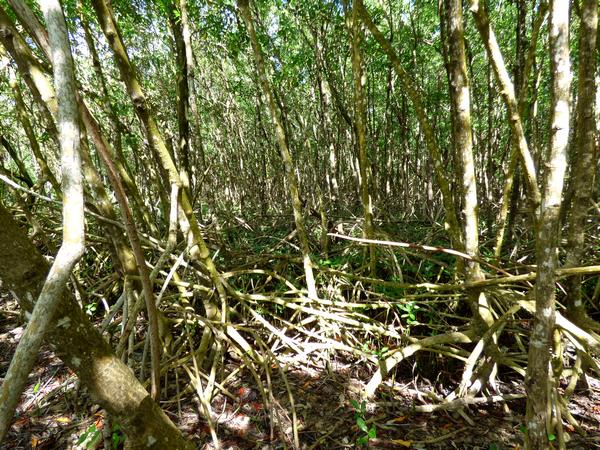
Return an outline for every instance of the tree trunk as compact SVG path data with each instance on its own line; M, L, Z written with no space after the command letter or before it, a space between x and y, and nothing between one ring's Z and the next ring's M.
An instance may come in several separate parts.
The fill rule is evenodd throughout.
M79 117L75 91L74 67L63 12L58 0L47 0L42 6L49 33L51 54L53 62L54 80L56 95L58 103L58 126L60 134L63 208L63 240L34 308L25 331L20 339L0 390L0 442L4 438L29 374L33 368L43 339L53 322L59 299L62 295L69 277L75 265L83 254L85 248L83 183L79 150Z
M470 91L465 52L462 7L462 0L445 0L445 10L447 26L449 91L450 90L452 128L453 143L456 159L460 168L457 172L462 175L462 180L458 180L461 187L460 191L463 204L462 219L464 246L464 252L475 259L479 256L479 240L478 207L471 121L471 111ZM476 325L480 334L493 323L493 318L490 312L490 307L483 292L474 290L469 295ZM479 265L475 260L466 260L465 265L465 279L469 282L477 281L484 278Z
M567 242L568 252L566 262L566 266L578 266L582 261L585 251L585 223L594 185L595 165L595 139L596 131L595 110L596 86L595 82L597 29L598 19L598 4L596 0L584 0L582 9L579 42L579 56L577 110L577 132L575 142L575 148L572 153L575 157L573 171L571 175L573 198L571 203ZM565 284L568 313L569 317L577 324L581 326L588 319L582 299L581 290L581 276L575 276L568 279Z
M532 208L535 209L540 202L540 195L537 180L535 165L528 146L524 131L514 86L507 71L502 54L489 20L487 12L478 0L471 0L471 11L495 73L496 79L501 89L502 96L507 108L508 118L514 143L520 156Z
M238 0L238 7L246 25L246 29L250 38L254 54L254 58L263 94L267 101L272 120L275 125L277 140L284 165L288 187L294 214L295 223L301 248L309 297L317 299L317 294L313 270L313 263L311 259L308 237L304 222L302 207L295 171L295 166L288 145L288 140L285 132L280 109L276 102L274 94L268 79L263 55L256 34L248 0Z
M135 448L176 449L189 449L193 447L185 441L181 434L137 380L131 370L117 358L113 351L93 325L70 293L66 292L57 299L54 318L57 325L49 330L46 339L56 353L78 377L96 402L114 416ZM48 270L48 265L43 257L18 226L8 211L0 203L0 275L5 289L9 289L16 297L23 311L30 312L34 305L33 299L38 297Z
M538 223L536 249L537 271L535 290L536 300L535 318L529 346L528 367L525 382L528 396L526 446L533 450L552 448L547 436L552 432L547 429L552 409L548 402L550 397L550 382L549 365L555 321L555 271L557 267L557 253L560 240L559 217L566 164L567 147L569 136L569 113L571 74L569 51L569 2L562 0L553 0L551 4L550 17L550 44L552 83L552 116L549 154L546 164L546 179Z
M351 48L354 92L355 114L355 127L356 143L358 150L358 157L360 177L360 189L365 221L363 232L363 237L367 239L374 239L374 231L372 205L372 200L370 192L371 180L370 161L367 152L366 131L367 133L364 87L367 76L363 74L361 48L361 44L363 32L359 12L362 7L362 0L353 0L351 19ZM369 243L370 277L376 277L376 249L374 243Z
M441 152L434 133L429 121L419 93L407 73L402 66L399 59L390 42L386 39L373 22L364 5L361 5L360 12L361 19L375 38L390 60L402 84L416 111L420 127L423 132L425 141L433 163L434 170L438 184L442 193L442 198L446 215L445 219L448 226L448 232L455 248L462 249L462 242L460 228L458 223L458 219L453 202L453 198L446 174L446 170L442 158Z

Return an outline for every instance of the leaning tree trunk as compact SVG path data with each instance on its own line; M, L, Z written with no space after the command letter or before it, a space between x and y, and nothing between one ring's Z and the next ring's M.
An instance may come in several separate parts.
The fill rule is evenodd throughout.
M442 194L442 199L446 215L445 219L448 226L448 232L454 247L462 250L462 241L458 218L455 209L452 195L440 149L433 129L430 123L420 94L409 75L403 67L397 54L390 42L384 36L374 23L365 7L361 3L359 12L361 19L388 57L407 95L410 99L415 109L419 125L423 133L424 139L432 161L436 178Z
M506 105L508 118L513 140L520 157L530 199L533 209L540 203L540 195L537 180L535 166L525 135L514 86L507 71L501 51L490 23L488 14L484 6L480 4L479 0L471 0L470 8L477 28L480 34L500 88L501 95Z
M48 275L25 331L20 340L0 390L0 441L4 438L29 374L33 368L44 336L55 319L58 300L62 295L73 268L83 254L85 248L83 183L79 150L79 117L75 92L74 68L63 11L58 0L47 0L42 6L49 32L51 54L53 62L55 90L58 103L58 126L60 134L63 208L63 242Z
M569 113L571 74L568 36L569 2L562 0L552 0L550 12L550 45L552 78L552 115L549 154L546 164L546 178L538 221L536 249L537 271L535 290L536 300L535 320L530 340L527 373L525 381L528 396L527 407L527 424L526 442L527 448L534 450L550 448L548 425L552 408L549 402L550 379L549 366L555 320L555 272L558 262L557 254L560 234L559 229L559 218L566 165L566 153L569 135Z
M46 339L56 353L78 377L95 402L108 411L118 421L134 448L177 449L192 449L173 424L138 381L133 373L116 355L69 292L63 292L55 304L56 312L54 316L57 325L49 330ZM10 213L0 203L0 276L4 288L10 290L17 299L23 311L30 312L34 305L33 299L39 297L48 269L48 264L17 224Z

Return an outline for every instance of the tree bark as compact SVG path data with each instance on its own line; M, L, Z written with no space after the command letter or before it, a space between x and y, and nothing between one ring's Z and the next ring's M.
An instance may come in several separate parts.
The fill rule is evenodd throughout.
M0 390L0 441L4 438L29 374L33 368L44 337L53 322L59 299L62 295L69 277L75 265L83 254L85 248L83 183L79 150L79 117L75 91L74 67L63 12L58 0L48 0L41 5L49 31L50 46L53 63L55 89L58 102L58 126L60 134L63 207L63 242L43 286L25 331L20 340Z
M96 402L114 416L132 443L133 448L178 449L193 449L137 380L132 372L114 353L69 292L65 292L57 300L54 318L57 325L49 330L46 339L56 353L78 377ZM0 203L0 276L4 288L10 290L17 299L23 311L30 312L34 305L33 299L38 297L48 271L48 265L43 257L28 239L24 231L20 229L8 211Z
M571 74L569 50L569 2L562 0L552 0L550 12L550 47L552 82L552 116L549 154L546 164L546 179L538 222L536 248L537 272L535 289L536 301L535 319L529 345L528 368L525 381L528 396L526 444L528 448L533 450L551 448L548 436L551 430L547 429L552 409L549 403L550 378L549 366L555 322L555 272L558 262L557 253L560 240L559 217L566 164L567 147L569 136L569 113Z
M175 56L177 72L176 76L177 86L177 118L179 138L177 147L180 164L180 174L184 185L188 190L193 191L191 184L192 176L192 167L190 161L190 123L189 119L190 105L189 93L190 95L188 68L186 50L186 46L184 40L182 23L179 18L181 17L181 9L177 17L175 6L169 2L167 9L167 15L175 45Z
M478 205L472 134L470 88L467 70L464 40L462 5L462 0L445 0L445 10L447 26L449 90L450 90L452 130L454 150L457 156L456 160L461 169L456 172L462 175L462 179L457 181L461 188L463 210L462 219L464 246L464 252L475 259L465 261L465 278L467 282L477 281L484 278L479 264L476 260L479 254L479 240ZM493 324L493 318L490 312L490 307L483 292L476 290L469 293L472 310L480 333Z
M294 214L295 223L301 248L309 297L317 299L317 294L313 270L313 263L310 256L309 242L304 222L302 207L295 171L295 166L288 145L288 141L285 131L280 109L276 102L274 94L267 76L263 55L256 34L248 0L238 0L238 6L246 26L253 50L255 63L263 94L267 101L272 120L275 126L277 140L284 165L288 187Z
M596 63L596 51L598 16L598 4L596 0L585 0L582 6L579 42L578 94L577 99L577 132L575 142L575 149L571 154L575 155L573 171L571 175L573 198L570 209L567 243L568 252L565 264L570 267L577 266L581 263L585 252L585 223L594 185L595 167L595 138L596 132L595 109L596 87L595 79ZM574 276L565 281L568 315L575 323L581 326L588 319L582 299L581 288L581 276Z
M540 193L537 184L537 179L535 165L528 146L524 131L514 86L506 69L503 57L494 32L491 26L487 12L478 0L471 0L470 8L494 71L497 81L501 88L501 94L506 105L508 117L513 139L520 156L531 204L534 210L540 202Z
M446 170L438 144L432 127L429 121L419 93L407 73L402 66L399 59L390 42L386 39L373 22L364 5L361 5L360 12L361 19L375 38L390 60L401 82L406 93L412 102L417 114L418 121L423 133L425 142L430 154L438 184L442 193L442 198L446 215L445 219L448 226L448 232L450 236L454 247L460 249L463 247L458 219L453 202L453 198L448 180L445 174Z
M362 0L353 0L351 18L351 49L354 92L355 114L355 130L360 176L360 189L365 221L363 233L363 237L367 239L374 239L374 232L372 202L370 191L371 181L371 166L367 151L366 136L367 132L364 87L366 76L363 72L361 49L361 44L363 32L359 14L361 8L363 8ZM370 271L371 277L375 277L376 271L376 249L374 243L368 245L369 251Z

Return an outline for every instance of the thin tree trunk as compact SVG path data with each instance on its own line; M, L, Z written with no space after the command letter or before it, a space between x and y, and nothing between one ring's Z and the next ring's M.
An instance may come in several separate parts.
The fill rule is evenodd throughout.
M175 5L169 3L167 13L170 26L175 44L175 48L177 92L177 118L179 138L177 148L181 167L180 172L181 178L184 185L188 190L193 191L191 184L192 167L190 161L190 132L189 111L190 109L188 64L187 63L186 48L183 36L182 24L179 18L182 14L180 9L177 18Z
M11 158L16 166L21 180L30 188L34 186L33 178L19 155L16 150L8 139L2 134L0 134L0 145L4 148Z
M514 219L514 213L507 219L510 207L515 204L510 199L515 184L518 186L518 180L514 181L517 176L519 153L517 146L513 146L510 156L510 160L504 184L501 207L499 214L494 253L496 257L500 257L502 250L505 245L505 239L508 234L509 237L512 226L508 223ZM519 92L519 110L523 124L527 122L530 124L529 103L527 97L530 73L534 64L539 33L546 16L548 5L545 1L540 4L536 19L533 26L527 57L524 62L524 67L522 71ZM535 149L535 144L533 140L530 148Z
M58 106L58 127L60 132L63 208L63 241L48 275L25 331L20 340L0 390L0 442L4 438L29 374L34 366L43 339L54 320L59 301L74 266L83 254L85 248L83 183L79 150L79 117L75 92L75 83L73 62L63 12L58 0L47 0L41 5L49 31L50 45L54 71L54 80Z
M581 22L579 40L579 56L577 110L577 129L573 152L574 158L574 165L571 177L573 197L570 209L567 243L568 251L566 261L566 266L577 266L581 263L585 253L585 226L587 214L593 190L595 170L595 139L596 131L595 110L596 88L595 80L597 31L598 21L598 5L597 0L584 0L581 14ZM568 314L575 323L581 326L588 319L582 299L581 286L581 276L575 276L567 279L565 284Z
M59 197L61 194L61 188L58 181L50 169L45 158L40 149L39 143L35 135L32 125L26 112L20 87L14 72L11 71L11 74L9 82L13 92L18 117L28 138L31 148L40 169L42 179L49 181L55 192Z
M374 228L373 221L372 200L370 192L371 180L370 162L367 152L366 134L367 130L366 123L366 114L364 88L366 77L363 73L361 49L361 43L363 34L359 14L360 9L363 8L362 0L353 0L351 18L351 49L354 91L356 144L358 149L358 157L360 177L360 189L365 221L363 233L363 237L367 239L374 239ZM376 249L374 243L368 245L369 251L370 271L371 277L375 277L376 271Z
M569 50L569 2L562 0L552 0L550 12L550 43L552 83L552 116L549 155L546 164L547 172L538 222L536 248L537 272L535 289L536 301L535 319L529 345L528 368L525 381L528 396L527 407L527 424L526 442L527 448L534 450L548 449L552 447L548 439L551 430L547 429L552 409L548 402L550 397L550 381L549 366L555 322L555 271L557 267L557 253L560 236L559 225L559 218L566 165L567 147L569 136L569 114L571 74Z
M313 263L310 256L310 250L307 232L305 227L294 163L288 145L288 140L285 132L280 109L276 103L274 94L267 76L263 55L256 34L248 0L238 0L238 6L246 27L253 49L255 62L263 94L267 100L272 121L275 125L277 140L284 165L294 215L295 223L301 248L309 297L317 299L317 294L313 270Z
M142 201L142 197L123 152L122 139L122 134L124 127L119 118L109 94L107 85L91 30L84 11L84 7L80 0L78 0L77 6L86 44L89 50L92 60L92 66L99 82L102 94L103 107L111 124L112 132L112 140L114 152L109 148L111 152L113 160L117 168L127 195L133 205L132 211L143 229L157 233L156 227L151 218L146 204Z
M453 198L446 174L446 170L434 132L430 124L419 93L407 73L402 66L398 57L391 44L382 34L373 22L363 4L359 12L362 20L384 51L390 60L401 82L406 93L411 100L415 109L421 130L423 131L425 142L430 153L438 184L442 193L442 198L446 215L445 219L448 225L448 232L450 236L454 247L462 249L462 242L460 229L458 219L453 202Z
M187 6L187 0L176 0L179 6L181 13L181 20L182 34L185 50L185 63L187 67L186 73L188 78L189 98L189 105L193 120L194 134L195 150L198 152L200 160L200 171L195 171L192 165L191 182L194 182L194 173L198 172L202 173L207 167L206 158L202 133L201 120L196 100L195 82L196 78L196 66L194 61L194 57L188 11Z
M160 160L161 167L165 170L169 182L181 188L180 206L182 214L180 218L181 229L188 237L191 258L199 260L207 268L211 281L217 292L220 305L211 297L206 297L203 302L207 318L215 323L227 321L228 312L227 295L222 277L211 257L198 222L194 214L191 201L187 189L183 188L183 183L148 104L137 72L130 61L111 8L105 0L91 0L102 29L112 50L123 81L133 104L136 113L143 127L153 151ZM197 353L198 360L202 360L212 340L212 332L209 326L204 328L204 335ZM247 345L237 330L230 326L225 326L227 334L238 343L242 342Z
M476 261L479 254L479 240L478 205L472 135L470 89L466 63L464 40L462 5L462 0L445 0L445 10L447 27L449 90L450 88L452 131L454 148L462 177L460 181L463 208L462 216L464 247L464 252L475 259L465 261L465 279L469 282L477 281L483 279L480 266ZM475 290L469 293L473 313L480 333L484 332L485 328L492 325L493 319L487 299L483 292Z
M478 0L471 0L470 8L494 71L497 81L500 86L502 96L507 108L508 118L514 142L518 150L526 181L530 201L534 210L540 202L540 193L537 184L537 179L535 165L528 146L524 131L514 86L507 71L502 54L489 20L487 12Z

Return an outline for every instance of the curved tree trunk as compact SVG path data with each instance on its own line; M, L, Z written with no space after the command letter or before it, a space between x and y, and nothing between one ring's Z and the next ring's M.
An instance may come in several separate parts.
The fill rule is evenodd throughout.
M400 80L407 95L411 100L416 111L420 127L423 132L425 142L429 151L433 165L436 178L442 194L442 198L446 216L445 220L448 225L448 231L454 247L462 250L463 246L458 218L454 205L449 182L446 176L446 169L442 159L442 155L435 136L434 131L429 121L419 93L407 72L403 68L399 59L391 44L383 35L373 22L367 11L362 4L359 11L362 20L384 51L390 60Z

